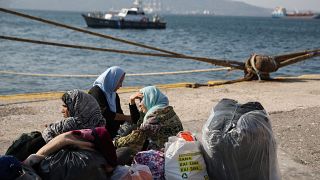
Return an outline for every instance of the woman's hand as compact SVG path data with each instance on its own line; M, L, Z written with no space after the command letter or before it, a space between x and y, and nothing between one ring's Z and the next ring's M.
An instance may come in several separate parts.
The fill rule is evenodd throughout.
M130 96L130 103L131 105L135 104L135 100L138 99L138 100L142 100L143 96L143 94L139 92L136 93Z

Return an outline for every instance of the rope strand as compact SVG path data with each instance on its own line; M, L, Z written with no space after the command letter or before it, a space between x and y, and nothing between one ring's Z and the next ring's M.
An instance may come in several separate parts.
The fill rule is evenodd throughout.
M139 76L148 76L167 75L172 75L183 74L192 73L209 72L229 70L231 70L231 68L213 68L211 69L190 70L180 71L170 72L166 72L148 73L142 73L126 74L126 76L132 76L130 77ZM0 71L0 74L7 74L16 75L29 76L46 77L50 77L69 78L95 78L99 76L100 75L80 75L62 74L49 74L31 73L25 73L10 71Z

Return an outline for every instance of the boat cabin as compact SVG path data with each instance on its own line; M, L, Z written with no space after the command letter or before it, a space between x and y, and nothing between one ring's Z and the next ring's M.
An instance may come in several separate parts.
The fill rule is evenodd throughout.
M117 15L121 20L130 21L148 21L148 17L147 17L142 9L142 8L137 7L133 7L129 9L121 9L121 10Z

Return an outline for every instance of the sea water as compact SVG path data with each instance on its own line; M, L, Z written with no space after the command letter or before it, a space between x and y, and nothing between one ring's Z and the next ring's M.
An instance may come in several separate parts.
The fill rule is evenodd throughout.
M115 37L191 56L205 57L245 62L252 53L267 55L277 55L320 48L320 20L303 20L273 19L269 17L238 17L216 16L193 16L167 15L163 16L167 23L167 28L163 30L150 29L146 30L122 29L97 29L87 28L80 12L30 11L19 11L43 18L78 27ZM0 39L0 71L8 71L37 74L98 75L111 66L120 66L129 74L133 74L205 69L219 67L206 63L192 60L132 55L57 47L19 42ZM30 39L121 50L158 53L154 51L58 27L0 12L0 34L4 36L11 36ZM22 93L56 91L62 91L76 88L86 90L90 88L96 77L83 77L85 78L35 76L6 74L0 73L0 95ZM127 76L124 82L123 86L144 86L158 84L185 82L204 83L211 80L231 80L243 77L243 71L220 71L172 75L142 76ZM303 74L309 74L320 73L319 56L303 62L297 63L280 69L270 76L297 76Z

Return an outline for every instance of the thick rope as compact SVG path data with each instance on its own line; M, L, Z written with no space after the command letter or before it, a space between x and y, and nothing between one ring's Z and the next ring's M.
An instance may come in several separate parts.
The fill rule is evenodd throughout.
M260 75L260 71L256 68L255 57L256 59L256 54L253 54L250 59L250 62L253 69L258 77L259 82L261 79Z
M284 60L280 62L279 67L279 68L289 65L299 62L300 62L313 57L320 56L320 51L316 52L310 52L306 54L291 58L291 59Z
M320 52L320 49L315 49L313 50L308 50L297 52L289 53L281 55L275 56L273 57L278 60L276 61L278 62L285 61L285 60L299 56L304 55L310 53Z
M165 57L171 58L188 59L195 60L225 67L230 67L234 69L244 70L244 63L236 61L220 60L212 59L210 58L198 57L183 55L177 55L149 53L139 52L133 51L119 50L104 48L100 48L88 46L75 45L52 42L36 40L6 36L0 36L0 39L4 39L9 40L23 42L39 44L55 46L71 48L80 49L99 51L111 52L123 54L138 55L144 56Z
M245 77L243 78L242 78L234 80L225 81L210 83L211 82L200 84L202 83L194 83L186 84L185 87L192 88L196 88L204 86L206 86L210 87L223 85L236 83L241 82L247 81L251 80L251 78Z
M0 71L0 74L2 74L19 75L26 76L47 77L67 78L95 78L99 76L100 75L80 75L62 74L49 74L31 73L25 73L10 71ZM183 74L192 73L209 72L222 71L227 70L231 70L231 68L213 68L211 69L206 69L194 70L190 70L171 72L167 72L149 73L142 73L136 74L138 73L132 74L126 74L126 76L148 76L167 75L172 75Z
M294 53L282 55L283 56L266 56L253 54L247 61L245 65L245 76L247 77L251 77L252 79L265 80L270 79L270 73L276 71L280 68L289 65L299 62L300 62L313 57L320 56L320 49L315 49L317 50L313 50L307 51Z

